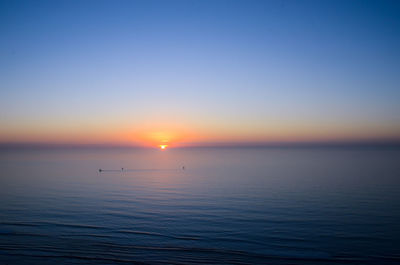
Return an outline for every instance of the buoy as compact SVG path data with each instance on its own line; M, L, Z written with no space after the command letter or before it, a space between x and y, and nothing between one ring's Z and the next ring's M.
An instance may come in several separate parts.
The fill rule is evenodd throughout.
M99 169L99 172L102 172L102 169Z

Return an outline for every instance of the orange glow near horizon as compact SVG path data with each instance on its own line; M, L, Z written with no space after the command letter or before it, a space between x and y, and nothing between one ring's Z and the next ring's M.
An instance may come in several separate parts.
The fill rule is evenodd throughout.
M253 122L239 121L235 123L208 123L197 120L196 124L188 122L178 122L166 119L162 121L149 121L142 123L125 125L117 124L113 127L104 128L101 124L76 128L69 124L58 125L54 124L35 124L17 126L12 124L0 128L0 142L18 143L69 144L94 144L138 146L161 149L192 146L200 146L232 144L285 143L350 141L387 140L394 140L399 141L400 126L396 125L388 126L383 126L379 123L366 125L340 124L326 124L322 126L316 123L309 123L305 121L291 122L281 122L273 121L262 124L257 124Z

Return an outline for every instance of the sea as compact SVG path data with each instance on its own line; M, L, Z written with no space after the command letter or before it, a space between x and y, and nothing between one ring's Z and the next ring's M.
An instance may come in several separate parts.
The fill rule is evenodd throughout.
M400 264L400 148L380 147L224 147L172 148L162 151L157 149L133 148L6 148L0 149L0 264L42 265L51 264L374 264Z

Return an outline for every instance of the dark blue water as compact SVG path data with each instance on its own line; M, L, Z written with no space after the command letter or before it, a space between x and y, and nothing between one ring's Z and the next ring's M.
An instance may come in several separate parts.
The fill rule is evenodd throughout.
M240 148L156 150L128 149L83 150L77 149L55 150L0 150L0 264L129 264L133 262L151 264L197 264L202 263L227 264L400 264L400 150L362 148L294 149ZM99 168L118 171L98 172Z

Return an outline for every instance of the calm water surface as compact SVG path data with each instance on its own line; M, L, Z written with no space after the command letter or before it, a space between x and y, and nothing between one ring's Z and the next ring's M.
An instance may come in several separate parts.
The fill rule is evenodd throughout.
M211 263L250 264L400 264L400 149L324 149L204 148L200 149L171 149L167 151L135 149L0 150L0 264L124 264L139 263L162 264L166 263L185 264ZM116 171L98 172L99 168Z

